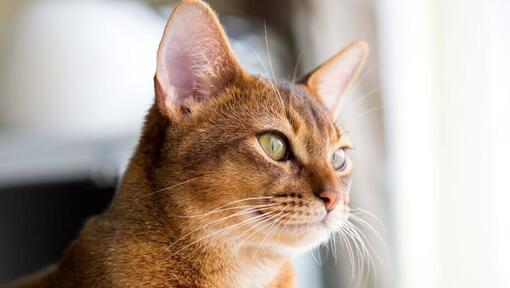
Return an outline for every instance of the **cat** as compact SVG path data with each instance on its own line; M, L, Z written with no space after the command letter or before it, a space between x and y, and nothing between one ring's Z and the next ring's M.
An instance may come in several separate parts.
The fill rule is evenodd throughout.
M102 214L88 219L79 235L65 251L57 265L12 283L9 287L295 287L295 279L289 257L308 250L328 240L329 236L341 228L349 212L349 193L353 163L349 155L350 139L334 121L338 113L342 98L362 68L368 53L368 44L356 40L297 83L278 82L247 74L240 66L216 16L208 5L198 0L185 0L180 3L169 18L158 50L155 80L155 101L148 113L139 143L122 178L110 207Z

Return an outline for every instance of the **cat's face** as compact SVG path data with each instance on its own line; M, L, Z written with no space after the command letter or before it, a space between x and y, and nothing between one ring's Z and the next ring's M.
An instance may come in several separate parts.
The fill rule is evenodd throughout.
M195 217L196 223L215 221L226 218L204 228L209 234L238 225L230 231L217 234L222 238L248 245L270 245L279 244L283 246L307 247L328 239L329 234L339 230L347 214L352 163L348 155L349 141L346 135L335 125L326 109L309 94L304 87L297 85L280 86L277 93L266 80L252 78L240 80L208 104L207 108L190 115L182 125L179 148L168 155L168 162L176 163L170 169L182 171L186 179L195 179L186 185L186 196L180 195L183 202L190 204L188 215L207 215L206 219Z
M244 73L237 63L214 16L204 4L194 1L188 1L177 8L169 22L158 55L158 70L156 75L157 99L159 109L163 117L169 117L173 125L166 136L160 172L162 187L179 185L177 192L167 194L173 206L176 202L186 224L198 227L205 241L222 241L238 247L271 247L286 251L306 249L327 240L330 234L339 230L349 211L349 192L353 165L349 156L350 141L342 129L335 124L332 111L337 111L338 100L358 72L366 56L366 46L362 43L355 43L322 66L299 84L277 83ZM168 205L168 217L172 217L172 206Z

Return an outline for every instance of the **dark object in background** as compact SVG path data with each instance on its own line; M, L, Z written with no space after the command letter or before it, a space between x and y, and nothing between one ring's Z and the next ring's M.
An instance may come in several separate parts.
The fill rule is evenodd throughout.
M99 188L91 181L76 182L5 188L0 188L0 283L4 283L17 277L34 271L57 261L66 247L76 236L86 219L91 215L100 213L108 206L115 191L115 187Z

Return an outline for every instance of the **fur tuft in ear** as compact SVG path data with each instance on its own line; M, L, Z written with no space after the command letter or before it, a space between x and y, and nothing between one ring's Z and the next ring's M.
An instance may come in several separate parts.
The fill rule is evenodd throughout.
M168 115L173 114L190 114L192 103L205 101L219 91L241 71L240 66L231 49L227 38L216 16L209 6L202 1L192 0L184 0L173 12L167 24L157 55L157 67L155 79L156 99L160 112Z
M348 90L352 84L353 80L357 77L363 66L367 58L369 49L367 43L363 41L355 41L328 60L304 78L301 83L307 86L313 96L320 100L332 114L334 118L337 118L343 96Z

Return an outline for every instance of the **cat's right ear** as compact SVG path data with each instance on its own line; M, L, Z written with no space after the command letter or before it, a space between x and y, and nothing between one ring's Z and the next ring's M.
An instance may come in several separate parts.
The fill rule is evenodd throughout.
M232 51L224 31L215 14L208 5L201 1L193 0L185 0L175 9L167 23L159 48L157 56L157 67L155 79L156 100L159 110L162 114L179 118L187 114L192 113L194 104L205 102L215 95L231 81L242 71L239 64Z
M332 115L336 119L340 110L342 100L364 65L367 58L369 49L367 43L363 41L355 41L339 52L302 79L300 83L306 85L310 91L313 97L322 102Z

